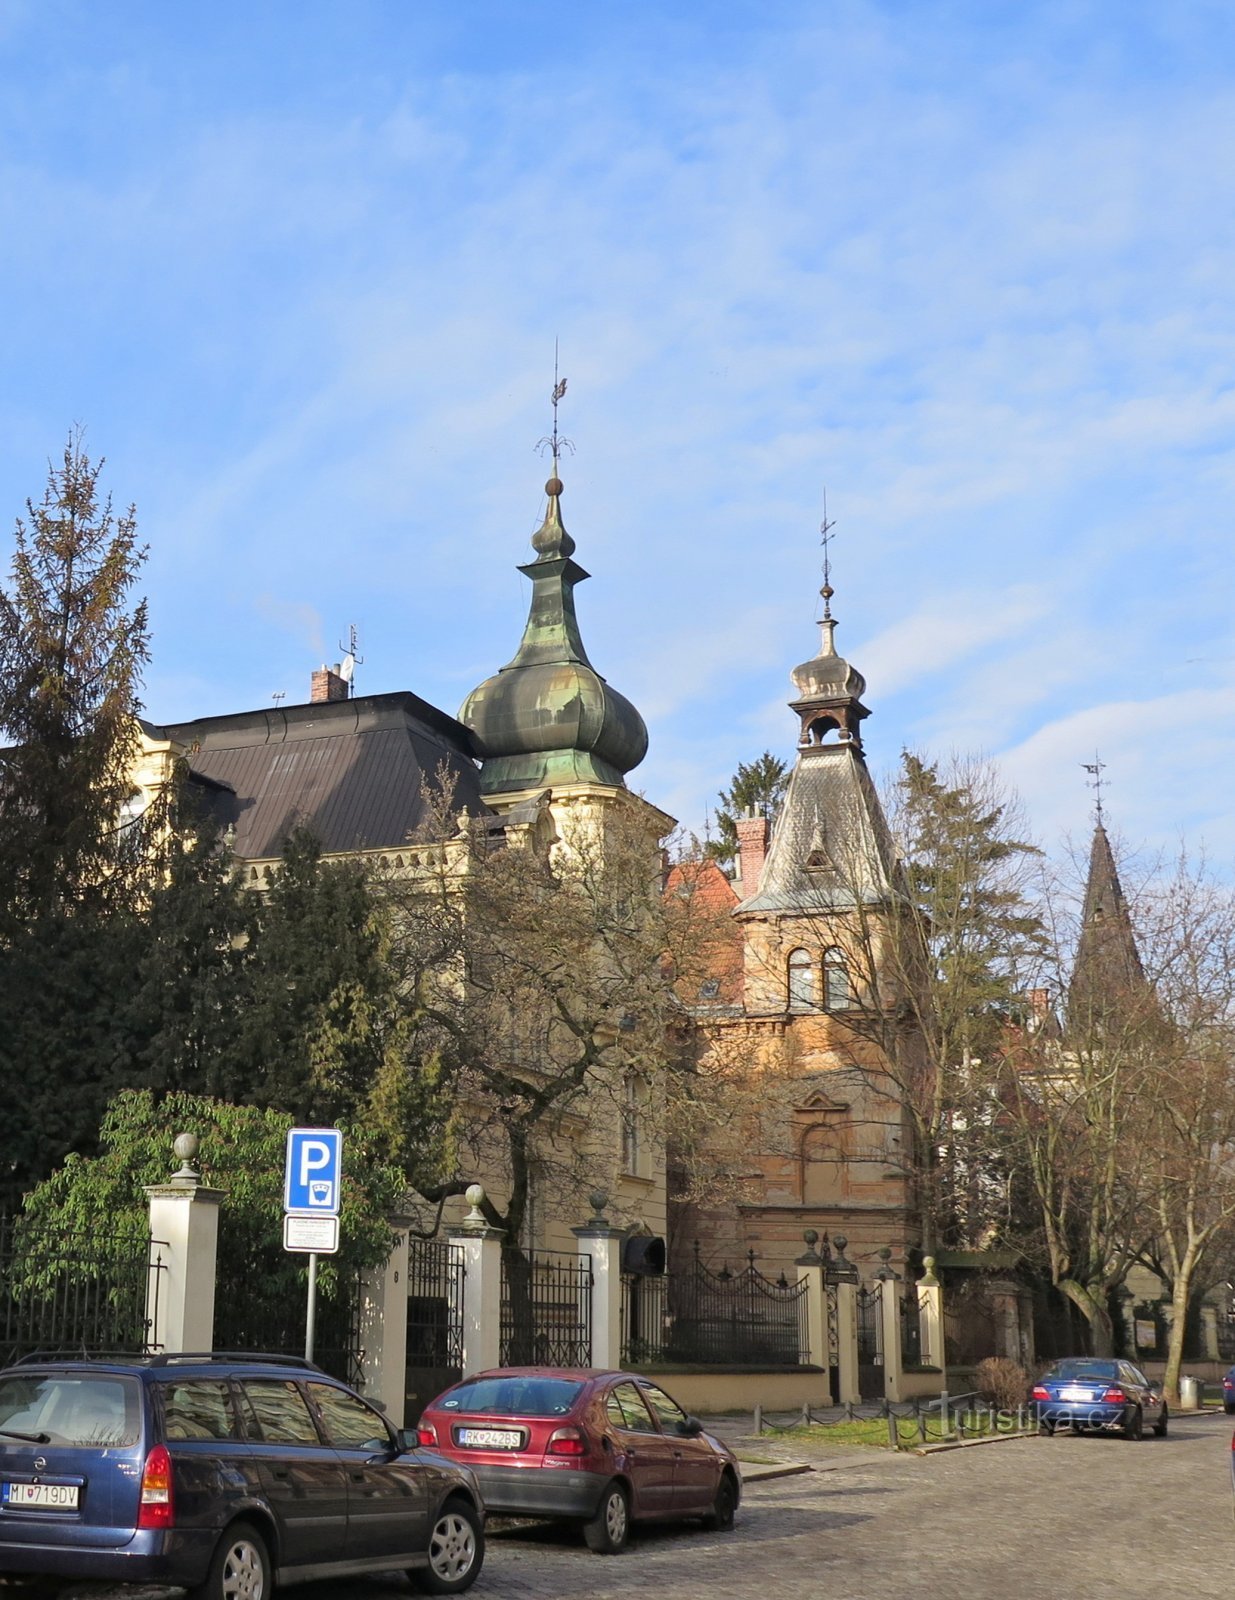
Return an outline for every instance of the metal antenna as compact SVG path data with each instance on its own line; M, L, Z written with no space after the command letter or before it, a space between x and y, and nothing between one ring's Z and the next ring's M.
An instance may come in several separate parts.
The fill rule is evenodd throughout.
M364 658L358 655L358 630L354 623L349 625L349 639L346 647L341 641L338 647L341 653L340 674L347 686L349 698L354 692L354 675L356 666L364 664Z
M821 543L823 550L823 569L824 583L820 592L824 602L824 621L831 620L830 602L834 592L830 582L830 544L834 536L835 523L828 520L826 504L826 487L824 493L824 506L823 519L820 526Z
M274 704L277 710L282 700L286 697L286 691L280 691L273 693L272 698Z
M542 455L547 447L551 449L555 477L562 449L573 454L575 449L573 442L558 433L558 407L566 392L568 381L564 378L559 379L559 354L558 341L555 337L554 372L554 385L551 396L553 415L553 427L551 435L543 437L538 443L536 448Z
M1095 791L1095 820L1098 826L1104 826L1104 816L1102 798L1103 779L1102 774L1106 766L1101 760L1096 751L1094 763L1082 763L1083 768L1092 776L1088 786Z

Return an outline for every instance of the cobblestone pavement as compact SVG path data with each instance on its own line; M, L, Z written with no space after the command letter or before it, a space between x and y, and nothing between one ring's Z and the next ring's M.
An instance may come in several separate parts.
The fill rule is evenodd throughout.
M709 1535L688 1527L645 1531L618 1559L592 1556L573 1532L540 1526L495 1533L475 1599L598 1600L820 1600L821 1596L853 1595L865 1600L905 1600L906 1595L955 1600L985 1600L1006 1594L1027 1600L1125 1600L1133 1593L1155 1600L1196 1600L1229 1595L1235 1570L1235 1533L1229 1472L1231 1423L1220 1415L1173 1420L1170 1436L1134 1444L1117 1438L1065 1436L1004 1442L933 1455L851 1459L838 1449L833 1464L809 1474L749 1485L734 1533ZM308 1585L289 1591L305 1600L391 1600L411 1592L403 1577ZM116 1600L123 1591L78 1585L63 1591L63 1600ZM147 1600L173 1591L141 1591Z

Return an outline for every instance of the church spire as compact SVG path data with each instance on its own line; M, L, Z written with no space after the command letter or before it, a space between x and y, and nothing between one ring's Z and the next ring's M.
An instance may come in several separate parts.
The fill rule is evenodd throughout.
M1071 1021L1082 1029L1101 1024L1103 1018L1126 1019L1129 1009L1143 1004L1150 994L1110 841L1101 814L1097 811L1082 912L1082 924L1068 993L1068 1010Z

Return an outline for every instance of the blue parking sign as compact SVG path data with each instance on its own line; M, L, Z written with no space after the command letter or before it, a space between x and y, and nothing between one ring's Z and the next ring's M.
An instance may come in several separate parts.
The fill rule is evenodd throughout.
M287 1142L284 1201L285 1210L290 1213L327 1215L337 1215L340 1210L342 1134L338 1129L289 1129Z

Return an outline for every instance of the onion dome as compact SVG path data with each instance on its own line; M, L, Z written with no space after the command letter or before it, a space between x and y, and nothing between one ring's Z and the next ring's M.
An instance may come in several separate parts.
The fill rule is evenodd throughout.
M831 615L830 604L834 591L826 580L821 592L824 602L824 614L821 624L821 647L818 655L796 667L791 676L799 697L790 704L801 720L800 745L820 744L829 732L835 731L842 742L852 741L860 748L859 724L870 713L860 700L867 687L863 675L836 651L834 637L837 622Z
M648 742L646 726L634 705L607 684L591 665L580 636L572 590L589 575L573 558L575 543L561 522L560 497L564 489L556 470L545 486L549 501L544 521L531 540L537 559L518 568L532 583L531 608L520 646L512 661L470 693L458 716L477 738L482 758L481 789L488 795L576 782L624 787L624 775L644 759Z

